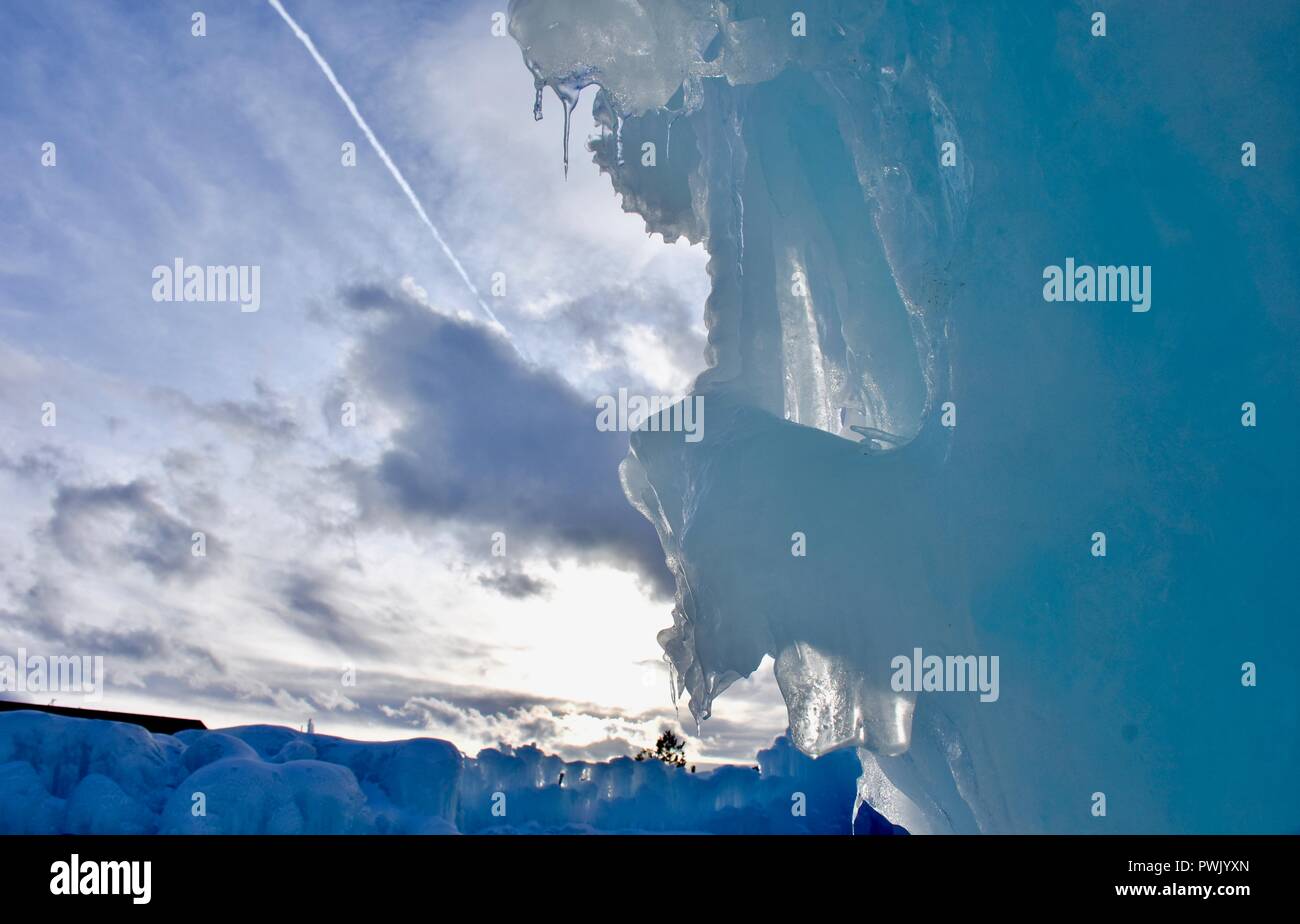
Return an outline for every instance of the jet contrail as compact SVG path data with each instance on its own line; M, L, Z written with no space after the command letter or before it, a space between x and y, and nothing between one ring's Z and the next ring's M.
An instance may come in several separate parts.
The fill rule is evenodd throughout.
M319 52L311 39L284 8L279 0L268 0L269 5L280 15L307 49L347 108L352 117L416 211L419 218L429 230L447 258L454 267L486 316L497 326L505 330L492 311L484 301L463 267L427 214L414 192L362 116L350 96L338 80L332 69Z

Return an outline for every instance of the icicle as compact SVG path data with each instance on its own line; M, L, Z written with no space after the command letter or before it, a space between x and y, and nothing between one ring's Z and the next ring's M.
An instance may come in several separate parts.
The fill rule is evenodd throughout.
M563 144L564 149L563 160L564 175L567 181L569 162L569 141L571 117L572 108L566 104L564 108L564 128L563 133L564 137Z
M534 121L541 121L543 117L542 103L543 91L545 84L540 80L535 80L535 86L536 92L533 110Z
M564 111L563 155L564 174L567 180L569 164L569 145L571 118L573 112L576 107L583 84L575 82L569 83L555 83L551 84L553 89L560 100Z

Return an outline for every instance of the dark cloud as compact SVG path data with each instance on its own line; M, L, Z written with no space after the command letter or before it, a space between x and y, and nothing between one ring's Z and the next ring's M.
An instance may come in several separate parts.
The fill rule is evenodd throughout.
M73 563L103 562L105 556L124 562L139 563L161 580L183 577L196 579L204 575L206 565L219 554L212 537L206 537L206 557L192 555L193 528L168 512L154 497L151 487L140 479L130 482L88 487L60 485L53 503L53 512L47 531L61 553ZM120 536L107 521L116 514L128 518L128 528Z
M329 642L341 650L358 654L384 654L390 651L388 646L377 640L375 633L362 631L368 626L355 612L347 612L334 601L340 596L329 578L297 572L286 577L282 591L282 605L277 611L281 619L305 636Z
M524 573L508 571L496 574L480 575L477 579L479 584L512 599L525 599L536 596L545 596L551 587L547 582Z
M57 480L68 462L66 453L57 447L49 445L41 445L24 453L15 459L0 450L0 471L6 471L25 479L52 481Z
M351 366L352 388L375 396L402 419L388 449L374 466L344 468L355 484L364 514L371 518L395 517L408 524L422 521L482 529L485 550L490 532L505 532L508 552L572 552L634 568L661 595L671 594L671 583L654 529L625 501L617 471L627 448L627 434L597 431L594 398L584 398L557 375L526 363L505 339L485 327L438 314L411 298L368 284L343 290L342 304L377 321L366 327Z
M166 654L170 646L165 638L157 631L147 628L137 628L122 630L111 630L85 626L62 634L65 642L74 650L91 652L111 657L121 657L133 660L155 659Z
M31 649L41 646L63 653L81 653L103 656L111 663L122 660L153 664L168 661L183 671L199 667L221 675L227 668L215 654L203 647L171 638L156 629L145 627L105 627L70 624L64 616L67 606L59 589L46 582L39 580L18 597L18 610L0 610L0 621L10 632L15 641Z

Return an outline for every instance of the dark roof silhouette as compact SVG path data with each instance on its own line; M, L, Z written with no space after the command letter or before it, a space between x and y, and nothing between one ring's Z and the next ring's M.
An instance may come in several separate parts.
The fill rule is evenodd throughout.
M25 711L35 711L75 718L122 722L138 725L153 733L174 734L182 730L197 729L206 729L206 725L201 721L196 719L128 713L0 700L0 712Z

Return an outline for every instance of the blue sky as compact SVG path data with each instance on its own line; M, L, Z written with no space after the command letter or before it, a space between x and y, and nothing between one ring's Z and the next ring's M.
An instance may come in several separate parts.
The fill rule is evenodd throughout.
M503 272L507 294L488 299L519 350L484 322L474 300L302 45L267 4L206 2L207 36L191 36L192 4L7 4L0 11L0 177L0 557L0 645L57 653L104 654L109 668L105 707L197 715L212 725L270 721L358 737L444 736L468 752L502 740L595 759L629 752L674 718L655 632L670 622L669 582L652 528L623 500L615 471L627 438L594 430L594 397L620 388L679 395L704 365L701 307L708 290L703 249L646 235L642 219L625 213L583 148L592 127L589 95L575 116L570 177L563 179L559 103L548 96L542 123L532 121L533 82L512 39L491 35L493 3L285 4L325 56L481 291ZM690 750L706 760L745 760L785 727L784 710L768 670L732 688ZM151 270L178 257L195 264L259 265L262 309L242 314L236 304L153 302ZM192 531L207 535L208 556L190 555ZM357 427L340 425L342 402L357 406ZM57 426L41 426L42 403L56 404ZM340 146L357 144L357 166L343 167ZM41 166L43 143L56 143L57 165ZM489 555L496 531L506 535L506 557Z

